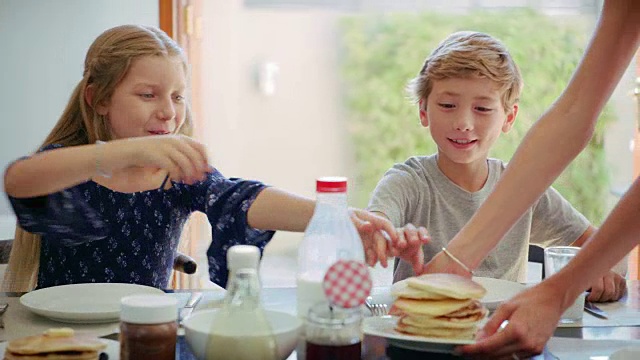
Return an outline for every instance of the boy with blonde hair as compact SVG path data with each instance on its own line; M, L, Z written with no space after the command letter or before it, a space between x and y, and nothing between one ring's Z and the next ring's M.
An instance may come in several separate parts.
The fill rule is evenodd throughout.
M387 218L396 226L405 229L401 234L407 237L416 237L416 227L425 227L433 240L422 247L427 261L447 246L447 242L463 227L490 193L506 167L506 162L488 157L489 151L502 132L507 133L512 127L518 111L518 102L523 83L520 71L506 48L501 42L487 34L466 31L453 33L441 42L426 60L417 77L409 82L408 91L418 105L421 125L429 129L438 149L436 154L411 157L403 163L394 165L379 182L370 200L369 209ZM476 270L474 275L522 282L526 280L526 267L529 242L543 246L562 245L581 246L594 230L585 217L576 210L554 188L549 188L513 227ZM591 300L609 301L618 299L624 292L624 278L612 272L594 284ZM413 268L406 262L400 259L394 272L394 282L414 275ZM447 255L455 259L455 254L445 251ZM463 262L456 262L464 269Z

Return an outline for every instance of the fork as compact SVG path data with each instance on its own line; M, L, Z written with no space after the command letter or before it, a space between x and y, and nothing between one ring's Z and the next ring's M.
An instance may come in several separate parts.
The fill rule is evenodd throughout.
M179 320L178 322L181 326L185 318L186 318L191 315L192 312L197 305L203 297L203 293L201 292L193 292L188 300L186 304L179 312Z
M8 307L8 303L3 303L5 304L0 304L0 329L3 329L4 327L4 323L3 316L6 311Z
M365 300L365 305L369 310L373 316L384 316L388 314L388 309L386 304L382 303L378 304L373 302L373 298L369 295Z

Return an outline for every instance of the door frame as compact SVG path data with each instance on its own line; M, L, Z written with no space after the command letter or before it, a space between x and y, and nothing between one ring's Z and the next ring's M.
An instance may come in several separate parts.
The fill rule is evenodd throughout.
M174 16L175 10L174 12L175 5L174 0L159 0L159 25L160 29L164 31L169 37L174 38L174 29L175 23Z

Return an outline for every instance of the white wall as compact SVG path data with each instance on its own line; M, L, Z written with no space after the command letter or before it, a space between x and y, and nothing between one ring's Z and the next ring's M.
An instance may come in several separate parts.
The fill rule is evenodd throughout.
M159 13L158 0L59 0L53 1L31 0L1 0L0 5L0 102L0 168L4 170L12 160L33 152L40 144L54 125L65 106L73 89L82 76L84 56L93 39L103 31L113 26L130 23L158 25ZM0 198L0 239L12 238L15 225L15 218L4 193Z

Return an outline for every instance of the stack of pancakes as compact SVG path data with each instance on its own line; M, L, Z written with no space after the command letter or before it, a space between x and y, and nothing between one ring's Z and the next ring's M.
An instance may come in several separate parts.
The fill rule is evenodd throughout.
M100 353L107 346L96 337L80 336L75 335L73 330L69 328L62 328L60 329L51 329L40 335L26 337L13 340L8 343L4 358L6 360L33 360L37 359L46 360L98 360Z
M476 332L478 323L485 317L488 311L478 300L484 296L486 291L481 285L469 279L454 274L426 274L421 276L408 278L394 284L391 289L392 295L397 298L391 309L390 314L400 316L396 326L397 331L408 334L429 337L456 339L473 339Z

